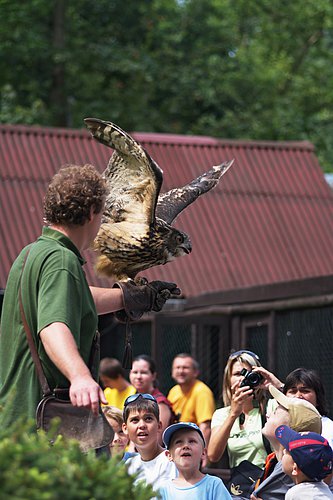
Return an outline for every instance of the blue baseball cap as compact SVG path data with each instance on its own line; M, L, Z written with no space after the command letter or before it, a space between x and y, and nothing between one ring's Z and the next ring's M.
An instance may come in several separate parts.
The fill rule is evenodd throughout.
M175 432L181 429L194 430L199 433L199 434L203 441L204 446L206 446L205 440L203 434L201 430L195 423L189 422L178 422L180 423L173 424L166 428L164 431L162 436L163 442L166 448L169 448L169 445L172 437Z
M305 432L299 433L284 425L278 427L275 432L275 435L278 440L286 449L290 454L297 465L304 474L310 479L317 481L322 480L332 472L333 451L328 442L324 437L319 434L312 432Z

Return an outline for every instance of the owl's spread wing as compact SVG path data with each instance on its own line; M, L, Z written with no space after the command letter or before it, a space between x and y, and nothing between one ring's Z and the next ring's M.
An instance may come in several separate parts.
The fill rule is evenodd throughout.
M156 265L164 264L191 251L189 236L169 226L180 212L201 195L214 187L223 173L231 166L231 162L214 167L209 171L182 188L176 188L160 196L160 190L163 180L163 172L140 144L118 126L112 123L88 117L85 122L93 137L100 142L114 150L104 174L109 188L101 226L93 246L100 254L97 260L96 269L100 272L121 279L134 278L138 272Z
M186 207L192 203L201 195L207 192L216 186L220 179L233 164L234 160L212 167L209 171L201 175L183 187L173 189L165 193L159 195L156 210L156 216L168 223L171 224L176 218Z
M114 149L108 165L103 174L107 181L110 190L106 201L103 222L125 223L131 235L131 225L137 238L146 236L151 226L155 221L155 211L158 197L163 180L163 173L160 168L139 143L119 127L113 123L93 118L85 118L85 123L94 138L103 144Z

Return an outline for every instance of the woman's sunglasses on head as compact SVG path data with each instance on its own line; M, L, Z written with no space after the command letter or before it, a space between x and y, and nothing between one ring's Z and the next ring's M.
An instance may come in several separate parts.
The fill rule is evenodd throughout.
M234 352L230 354L229 359L234 359L241 356L243 354L247 354L251 356L258 361L260 361L259 356L255 353L251 351L247 350L240 350L235 352Z

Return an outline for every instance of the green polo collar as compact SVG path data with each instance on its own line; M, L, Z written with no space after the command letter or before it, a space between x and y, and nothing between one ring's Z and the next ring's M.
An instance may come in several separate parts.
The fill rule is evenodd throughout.
M62 233L47 226L44 226L42 230L42 235L37 240L44 239L51 239L57 241L61 245L66 248L67 248L77 255L81 265L84 265L86 261L81 255L78 249L74 244L72 240Z

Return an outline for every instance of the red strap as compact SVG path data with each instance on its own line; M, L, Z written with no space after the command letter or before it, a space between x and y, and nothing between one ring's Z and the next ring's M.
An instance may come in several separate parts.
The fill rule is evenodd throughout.
M275 452L272 452L266 457L265 464L262 476L258 479L255 485L255 489L257 489L260 484L270 475L277 462L277 460Z

